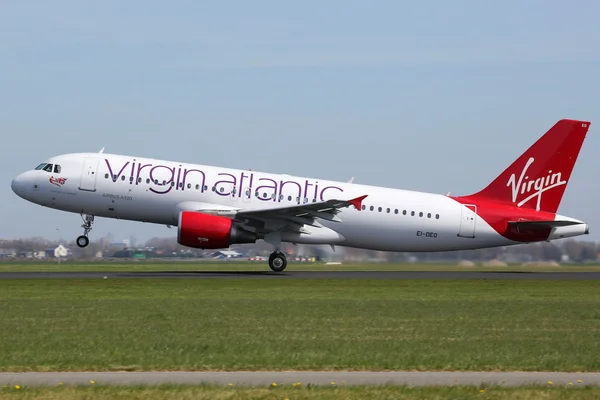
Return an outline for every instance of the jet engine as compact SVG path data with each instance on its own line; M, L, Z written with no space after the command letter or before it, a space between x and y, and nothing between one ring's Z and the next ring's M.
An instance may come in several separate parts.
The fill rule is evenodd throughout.
M256 242L257 238L256 234L239 227L238 224L229 218L191 211L182 211L179 216L178 233L177 240L179 244L189 247L204 249L215 249L228 248L231 244L252 243Z

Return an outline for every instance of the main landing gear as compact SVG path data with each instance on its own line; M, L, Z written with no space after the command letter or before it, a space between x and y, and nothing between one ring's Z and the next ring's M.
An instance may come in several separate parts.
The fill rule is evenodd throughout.
M270 255L269 260L269 267L275 272L281 272L286 268L287 264L287 260L285 254L279 251L275 251Z
M83 248L87 247L89 243L88 233L92 230L92 225L94 221L94 216L92 215L86 214L84 217L83 213L81 216L84 222L82 226L83 229L84 227L84 233L76 239L76 243L78 247Z

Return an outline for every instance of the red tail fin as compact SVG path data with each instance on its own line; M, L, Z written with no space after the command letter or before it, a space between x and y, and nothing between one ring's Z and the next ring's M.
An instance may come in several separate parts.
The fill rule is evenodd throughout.
M469 197L481 197L494 201L512 204L520 207L556 213L591 122L564 119L559 121L501 174L483 190Z

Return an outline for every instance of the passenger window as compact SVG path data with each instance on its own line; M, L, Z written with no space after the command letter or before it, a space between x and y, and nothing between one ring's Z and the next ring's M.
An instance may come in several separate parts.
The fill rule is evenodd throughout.
M122 181L125 181L125 176L123 176L125 175L121 176Z
M391 209L390 211L390 208L387 208L386 212L387 210L387 213L390 213Z
M411 216L415 216L415 212L413 211L411 211Z
M61 166L59 165L55 165L54 168L54 172L56 173L60 173L61 171Z
M203 189L205 192L208 188L208 186L206 185L205 186L204 184Z
M200 187L197 183L195 186L196 191L197 190L199 190L199 186Z
M191 185L189 182L187 185L188 190L189 189L191 189Z
M105 179L108 179L109 178L109 174L107 172L105 175Z
M435 218L438 219L439 219L440 215L439 217L439 214L436 214Z
M431 213L428 213L427 216L429 218L431 218Z
M378 212L381 212L382 211L382 207L378 207Z
M370 206L370 211L373 211L374 210L374 206Z
M42 169L47 172L52 172L53 166L53 164L48 164Z
M398 214L398 209L395 209L394 212L396 214Z
M146 180L146 184L149 184L150 183L150 179L148 177Z
M420 212L419 215L419 217L423 217L423 212Z
M407 214L407 211L405 210L403 210L402 214L405 215Z
M364 205L362 205L362 210L365 210L366 208L366 206Z
M288 201L291 201L292 200L292 196L288 196Z

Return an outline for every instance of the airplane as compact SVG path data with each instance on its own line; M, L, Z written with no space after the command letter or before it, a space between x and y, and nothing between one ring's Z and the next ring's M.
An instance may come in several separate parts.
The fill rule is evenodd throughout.
M187 247L203 249L223 249L235 244L252 243L262 239L275 248L268 261L271 271L282 272L288 264L281 243L328 245L397 252L426 252L476 249L554 240L588 234L590 229L586 222L556 214L590 124L585 121L562 119L553 126L493 181L479 192L463 196L454 196L358 184L294 176L105 153L79 153L58 155L15 177L11 184L12 190L21 198L44 207L80 214L83 220L83 234L75 240L82 249L89 244L88 236L96 217L122 219L177 227L177 242Z

